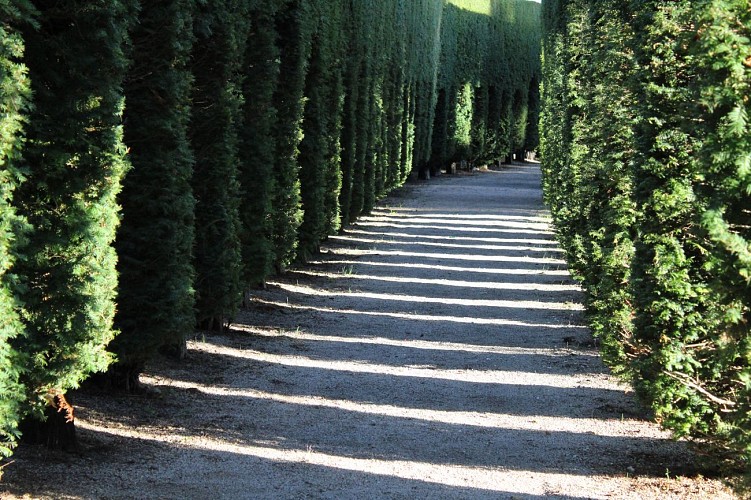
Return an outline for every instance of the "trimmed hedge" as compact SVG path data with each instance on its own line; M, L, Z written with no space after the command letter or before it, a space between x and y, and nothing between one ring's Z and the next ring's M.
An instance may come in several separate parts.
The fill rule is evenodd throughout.
M23 350L10 344L13 340L24 335L24 328L19 314L18 277L13 274L12 268L17 258L17 250L29 230L13 203L15 191L23 181L22 155L25 138L24 128L30 111L30 83L28 77L28 70L23 61L24 51L24 41L20 28L27 23L33 23L33 10L30 3L22 2L0 4L0 15L4 21L0 25L0 375L0 458L9 456L19 436L20 406L25 399L24 387L20 383L21 372L27 362Z
M34 2L38 10L37 23L21 27L26 49L23 61L28 68L34 106L27 114L26 141L22 156L26 179L15 192L14 204L32 228L13 269L23 284L18 293L24 332L10 341L11 348L25 355L20 380L26 389L23 415L56 415L66 407L62 396L65 391L76 387L93 372L105 370L113 358L105 349L116 334L113 325L117 282L116 253L113 244L118 223L119 206L116 200L127 165L122 126L122 115L124 104L122 83L128 67L128 32L133 12L131 3L108 0L84 1L69 0L57 2Z
M94 372L110 369L106 377L113 389L138 390L140 373L156 351L178 354L193 329L226 329L249 291L296 261L313 258L326 238L371 209L378 200L413 177L427 177L445 167L454 149L475 162L492 161L534 144L534 87L539 78L539 4L522 0L390 0L384 1L296 0L42 1L0 0L0 199L0 440L0 454L8 455L18 435L17 425L25 416L43 417L51 403L64 410L64 394Z
M751 194L751 145L748 126L751 38L750 14L745 2L731 0L620 2L613 1L563 0L544 3L544 50L542 146L545 191L570 263L585 287L591 325L602 341L608 363L631 380L642 398L653 407L657 418L678 436L692 437L717 457L745 467L751 457L751 422L748 416L751 373L748 326L751 315L751 277L749 206Z

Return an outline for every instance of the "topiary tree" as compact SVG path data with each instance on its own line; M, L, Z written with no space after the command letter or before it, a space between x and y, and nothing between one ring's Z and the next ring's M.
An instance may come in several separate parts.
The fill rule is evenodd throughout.
M15 339L22 338L24 333L19 311L21 305L18 300L18 280L13 267L18 256L17 251L28 229L13 204L14 192L23 181L21 158L24 142L24 129L27 117L30 112L30 84L23 61L24 41L19 28L25 24L34 22L33 9L28 1L0 3L0 10L0 69L0 143L0 458L9 456L19 437L18 424L21 414L20 406L25 397L24 388L20 381L21 372L28 361L23 352L10 343Z
M241 267L238 166L239 162L238 135L242 122L242 64L248 30L248 10L246 0L221 0L208 2L199 2L195 15L194 30L196 38L192 58L192 66L195 82L192 98L193 105L190 129L190 138L195 157L195 164L192 182L195 199L195 238L194 255L197 323L199 328L207 330L222 330L231 319L242 301L242 288L240 284Z
M72 419L70 408L65 402L64 392L77 386L91 373L105 370L113 358L105 349L116 333L113 327L117 278L115 250L112 245L118 222L117 196L126 167L126 149L122 141L123 80L127 67L126 48L131 9L122 1L69 1L37 3L39 25L23 27L27 64L34 97L34 109L29 115L24 161L28 177L13 201L34 230L23 250L25 259L17 261L17 273L24 278L22 319L25 325L25 335L11 339L11 348L24 353L29 361L20 376L27 393L24 410L37 418ZM70 433L50 435L51 444L61 443Z
M240 235L242 262L242 283L245 289L264 285L268 276L273 272L275 253L272 237L273 198L275 190L275 134L277 112L273 100L276 87L278 83L280 59L275 20L281 1L259 1L251 4L248 20L250 24L245 51L243 73L243 125L239 131L240 222Z
M187 136L190 117L190 98L193 79L189 64L193 38L193 0L175 0L167 2L142 2L131 36L133 47L131 65L125 83L125 140L129 148L132 168L125 178L121 197L122 221L117 237L119 283L116 325L120 332L109 348L118 358L109 371L109 381L114 387L131 391L139 387L138 376L154 353L163 346L179 346L195 326L192 250L194 239L194 200L191 185L193 170L193 156Z

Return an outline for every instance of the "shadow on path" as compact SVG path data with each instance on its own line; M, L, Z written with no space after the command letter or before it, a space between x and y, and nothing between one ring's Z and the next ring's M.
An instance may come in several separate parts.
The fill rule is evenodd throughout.
M114 397L89 393L79 395L79 430L88 450L84 457L41 456L39 449L19 449L17 467L8 473L7 491L23 495L38 473L23 465L43 463L48 482L38 482L33 495L96 497L102 476L120 487L123 497L198 498L548 498L602 498L635 488L638 480L661 484L667 474L693 474L692 455L650 423L631 392L606 373L583 319L580 292L570 278L541 199L537 165L521 165L463 178L444 178L413 188L409 198L394 196L330 243L318 260L274 280L239 316L230 335L195 339L185 363L158 361L142 381L160 392L158 397Z

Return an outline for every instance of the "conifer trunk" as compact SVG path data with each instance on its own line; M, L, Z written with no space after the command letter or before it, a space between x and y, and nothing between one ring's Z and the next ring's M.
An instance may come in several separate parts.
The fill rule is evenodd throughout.
M47 405L44 410L44 420L29 417L21 423L20 427L23 437L23 441L30 444L43 445L49 448L71 452L76 452L80 450L77 438L75 424L74 409L63 392L49 396Z

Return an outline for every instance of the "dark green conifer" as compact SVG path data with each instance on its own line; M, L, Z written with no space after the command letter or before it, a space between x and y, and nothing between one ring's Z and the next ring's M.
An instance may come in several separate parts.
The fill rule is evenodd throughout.
M700 138L685 122L691 95L690 85L696 74L687 51L694 2L656 0L633 6L637 21L634 43L636 61L640 68L636 82L639 91L637 109L634 199L637 212L636 225L639 231L632 268L633 301L635 313L636 388L653 407L666 426L683 435L693 432L706 433L712 428L710 402L698 397L694 388L682 381L681 377L701 379L703 370L700 361L687 352L684 346L705 341L712 319L708 312L708 291L703 283L703 256L692 229L696 212L704 209L704 201L696 197L692 184L697 174L691 153L700 145Z
M286 0L276 16L277 41L280 55L280 73L277 87L274 96L274 105L277 111L277 118L274 131L276 153L275 157L274 174L275 181L272 199L272 241L275 252L274 264L277 270L282 270L295 259L298 244L297 235L303 216L301 207L299 149L302 138L302 125L305 101L304 92L311 42L311 15L308 0Z
M123 79L128 65L125 51L131 11L124 2L111 0L81 1L68 0L57 2L36 2L39 26L25 28L26 58L34 99L34 109L29 115L24 160L27 178L14 198L19 210L34 229L23 251L25 259L17 261L16 272L25 280L23 292L25 335L11 340L12 347L23 351L29 362L24 368L21 379L27 391L26 406L37 417L53 405L63 409L63 395L91 373L105 370L113 358L105 349L114 336L113 322L117 280L115 251L112 245L118 223L118 207L116 199L126 167L126 149L122 141ZM53 417L64 416L52 408L49 413Z
M319 1L312 5L311 13L313 25L312 47L305 84L305 106L302 127L304 136L299 149L301 200L304 216L299 231L297 256L299 260L307 260L318 251L321 242L335 229L338 212L339 181L340 171L338 147L341 130L341 109L343 40L342 9L341 4Z
M358 31L353 20L354 16L354 11L351 5L345 7L345 17L348 21L346 49L348 55L345 61L344 81L344 94L341 141L341 160L342 182L339 200L341 224L345 226L352 222L351 211L357 156L357 146L358 105L360 101L359 91L360 74L361 68L364 63L364 54L360 47L361 42L355 35Z
M133 48L131 65L125 83L125 138L132 167L125 179L121 196L122 220L117 239L119 281L116 323L120 333L109 348L119 359L110 369L110 382L116 387L134 391L138 384L138 375L150 357L162 346L180 345L195 326L192 250L194 237L194 202L191 185L193 158L187 134L190 117L190 98L192 79L189 62L193 39L192 0L174 0L166 2L142 2L131 36Z
M272 222L273 212L272 198L275 191L275 135L277 114L273 99L279 76L280 54L277 46L276 15L282 0L270 1L258 1L251 5L248 20L250 24L245 53L243 72L243 124L239 132L239 173L241 202L239 211L241 224L240 235L242 262L242 284L245 289L264 285L267 277L273 272L275 253L272 237L273 226Z
M0 3L0 6L0 66L0 140L0 458L9 456L18 438L18 423L20 419L20 405L26 397L19 379L21 371L28 361L23 356L23 352L13 346L10 341L23 337L24 333L19 314L20 304L17 297L18 285L13 266L17 257L17 250L27 229L13 204L14 192L23 180L21 161L24 139L24 129L30 109L30 84L27 74L27 69L23 63L24 41L18 27L33 22L31 4L25 1Z
M751 459L751 339L748 326L751 321L751 295L748 290L751 279L751 170L751 127L748 122L751 111L751 14L747 2L738 0L713 0L698 3L698 31L703 35L695 39L697 46L694 51L698 77L693 102L698 108L697 113L704 117L702 123L705 139L698 156L704 180L697 187L698 194L707 201L707 209L701 216L701 224L709 244L710 254L707 265L712 274L709 280L717 321L713 326L711 345L694 348L707 366L703 374L703 388L715 397L726 402L713 401L714 419L721 419L723 424L718 424L714 443L722 453L729 451L736 459L736 464L747 465Z
M242 289L240 283L241 264L238 173L239 169L238 135L242 122L242 64L248 33L247 3L243 0L213 0L199 3L196 10L194 24L195 40L192 58L192 68L195 81L192 99L193 106L190 128L190 138L195 157L193 188L195 199L195 240L194 255L197 323L200 329L221 330L234 315L242 300Z

